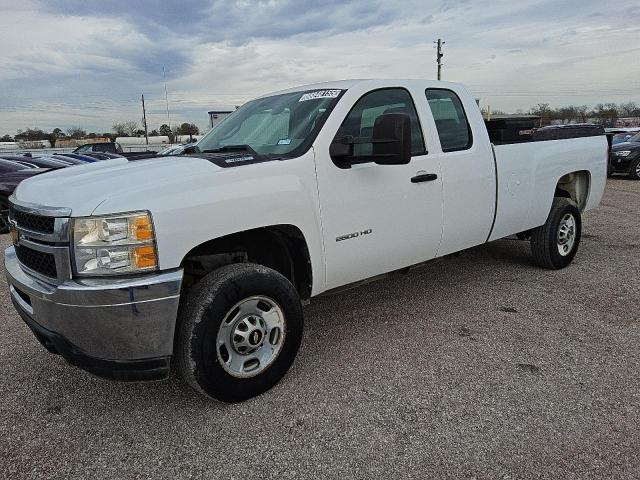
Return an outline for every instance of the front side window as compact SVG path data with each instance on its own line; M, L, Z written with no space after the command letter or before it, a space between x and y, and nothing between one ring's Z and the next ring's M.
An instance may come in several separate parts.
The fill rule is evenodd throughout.
M443 153L469 149L473 142L471 130L464 109L460 100L456 93L450 90L442 89L426 89L426 95L430 109L434 118Z
M294 92L257 99L247 103L228 116L196 144L199 152L215 151L236 146L248 146L258 154L278 157L299 155L310 146L331 111L344 91L339 89L326 89Z
M400 88L373 90L359 99L345 119L337 133L336 137L351 136L365 141L372 138L374 124L379 116L390 113L401 113L409 115L411 122L412 156L426 154L422 132L413 101L408 91ZM360 143L354 145L354 157L372 155L373 145L369 143Z

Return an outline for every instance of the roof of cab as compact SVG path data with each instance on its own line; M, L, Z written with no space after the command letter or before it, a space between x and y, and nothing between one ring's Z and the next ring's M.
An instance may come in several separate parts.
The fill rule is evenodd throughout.
M341 89L346 90L361 84L371 84L372 88L381 87L385 85L392 85L407 86L419 84L424 84L430 87L435 86L440 86L444 88L461 87L461 84L441 81L421 79L345 79L347 80L332 81L306 85L299 86L275 92L268 93L257 98L263 98L268 96L312 90L329 89Z

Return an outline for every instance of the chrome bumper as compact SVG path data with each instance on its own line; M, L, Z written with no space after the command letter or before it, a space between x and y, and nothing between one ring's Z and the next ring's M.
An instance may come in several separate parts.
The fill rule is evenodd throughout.
M77 354L102 362L124 363L166 357L168 370L168 358L173 353L173 340L183 273L181 269L135 277L67 280L57 285L50 284L25 273L18 261L14 248L10 247L5 252L5 268L11 297L15 307L43 343L37 330L41 330L45 336L61 339Z

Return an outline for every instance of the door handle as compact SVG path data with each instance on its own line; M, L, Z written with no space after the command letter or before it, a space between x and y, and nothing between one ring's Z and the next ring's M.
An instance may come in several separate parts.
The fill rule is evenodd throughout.
M411 178L411 183L416 183L432 181L436 180L438 178L437 174L429 173L421 173Z

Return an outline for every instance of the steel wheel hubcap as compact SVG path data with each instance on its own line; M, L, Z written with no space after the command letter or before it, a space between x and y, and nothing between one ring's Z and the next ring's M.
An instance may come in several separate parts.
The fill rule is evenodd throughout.
M575 218L572 213L567 213L562 218L559 225L557 244L560 255L565 256L571 252L575 244L576 236L576 223Z
M636 170L635 168L636 174L639 178L640 176L640 161L636 166Z
M262 296L253 296L239 302L231 308L223 320L219 328L216 341L217 358L224 370L233 376L242 378L258 375L271 365L279 354L284 343L285 327L285 317L283 311L275 301L268 297Z

